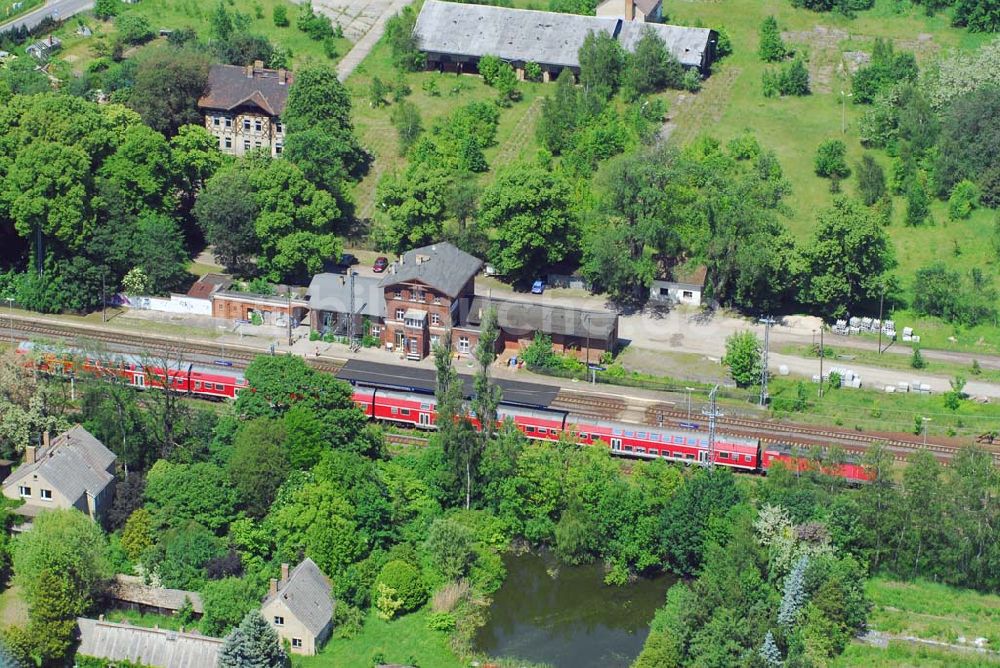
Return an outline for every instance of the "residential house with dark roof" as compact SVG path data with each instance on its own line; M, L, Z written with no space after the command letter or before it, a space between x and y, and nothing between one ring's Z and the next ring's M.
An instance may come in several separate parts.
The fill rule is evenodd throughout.
M269 593L262 603L261 614L275 629L282 641L288 640L292 653L307 655L315 655L332 630L334 604L330 582L311 558L307 558L290 572L288 564L281 564L281 580L271 579Z
M554 79L567 67L576 75L580 71L579 50L589 33L605 33L619 42L626 51L633 51L644 30L652 30L662 37L668 49L684 67L698 69L707 76L713 58L717 35L708 28L673 26L636 19L637 6L629 4L634 18L619 17L616 9L608 16L589 16L432 0L426 0L417 19L413 33L419 47L427 56L427 67L442 71L477 72L479 59L487 55L494 55L510 63L522 79L526 63L533 62L541 67L544 82ZM617 0L624 3L639 3L653 15L657 12L657 5L643 0Z
M116 455L79 424L50 441L45 433L42 447L28 446L25 450L25 462L3 481L3 494L10 499L21 499L26 503L14 511L29 518L45 510L76 508L96 521L101 521L112 502L115 485L114 470Z
M217 665L219 653L224 645L224 640L195 633L137 626L104 621L103 616L98 619L78 618L77 623L80 633L80 644L77 650L77 655L116 661L129 661L133 664L161 668L213 668Z
M283 69L275 70L264 68L261 60L245 67L217 64L210 67L206 92L197 102L205 120L205 127L218 139L220 151L233 155L243 155L257 149L267 149L273 157L283 152L284 130L280 119L287 102L289 88L293 82L292 74Z

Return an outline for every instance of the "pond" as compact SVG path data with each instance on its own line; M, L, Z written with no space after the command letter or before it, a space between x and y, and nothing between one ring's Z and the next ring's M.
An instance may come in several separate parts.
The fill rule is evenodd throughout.
M642 649L654 611L664 603L666 591L675 580L666 576L639 580L623 587L610 587L603 584L604 570L600 563L580 566L566 566L549 553L504 556L508 574L502 587L494 596L488 623L480 631L477 638L477 649L493 657L515 657L529 661L547 663L557 668L613 668L629 666Z

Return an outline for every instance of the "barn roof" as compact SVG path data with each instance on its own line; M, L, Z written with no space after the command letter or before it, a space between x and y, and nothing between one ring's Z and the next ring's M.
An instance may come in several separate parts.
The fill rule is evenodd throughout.
M217 665L218 654L223 645L223 640L198 634L147 628L78 617L77 622L80 632L80 645L77 653L84 656L116 660L126 660L160 668L211 668Z
M109 593L111 597L119 601L176 611L182 609L185 599L191 600L193 612L200 614L204 612L202 598L198 592L156 587L145 584L141 577L117 574L109 587Z
M628 21L618 18L598 17L450 2L439 0L426 0L413 30L422 51L477 58L493 54L504 60L579 68L578 52L589 32L604 32L616 38L626 50L633 51L645 28L655 31L684 66L702 67L704 53L708 50L711 30L707 29Z

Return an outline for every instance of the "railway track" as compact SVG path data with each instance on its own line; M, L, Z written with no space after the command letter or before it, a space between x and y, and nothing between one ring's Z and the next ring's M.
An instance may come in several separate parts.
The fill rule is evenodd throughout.
M561 390L549 407L564 410L575 415L597 419L618 420L626 408L626 402L622 399L587 395Z
M406 434L392 433L385 433L386 440L391 444L409 446L426 446L430 440L425 436L418 436Z
M133 348L142 347L152 353L162 353L176 356L185 354L221 358L232 363L233 368L245 368L255 357L266 353L261 350L236 344L213 344L142 333L123 333L96 327L39 321L14 316L12 330L21 341L39 337L63 340L93 339L105 345ZM334 374L342 368L347 360L306 357L305 362L317 370Z

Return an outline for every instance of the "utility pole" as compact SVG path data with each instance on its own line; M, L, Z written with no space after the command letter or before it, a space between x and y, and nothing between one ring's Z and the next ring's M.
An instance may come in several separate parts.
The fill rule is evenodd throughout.
M685 387L687 395L687 418L690 423L691 417L691 393L695 389L690 387Z
M928 423L933 419L926 417L921 417L922 424L923 428L923 445L926 449L927 443L927 437Z
M105 277L105 273L102 272L102 322L107 323L106 310L106 296Z
M880 299L879 320L878 343L878 354L881 355L883 351L882 348L882 333L884 328L883 317L884 294L885 290L884 283L881 287Z
M709 426L709 434L708 457L707 465L710 469L714 467L715 442L716 432L716 418L723 416L717 409L717 400L718 384L711 391L709 395L710 407L702 411L703 415L708 418Z
M14 341L14 331L13 308L12 309L13 297L7 297L8 304L9 308L9 318L10 340L12 344Z
M355 280L357 272L351 270L349 274L350 286L349 311L348 326L348 344L351 351L355 351L355 338L356 334L355 330L356 318L355 287Z
M766 316L760 320L765 326L764 348L762 354L762 365L761 369L759 405L765 407L768 401L768 364L769 342L769 333L770 327L776 322L771 316Z
M287 335L289 348L293 345L292 336L292 320L291 297L291 291L290 286L286 288L287 304L287 314L286 318L287 324Z
M823 394L823 362L825 353L824 342L824 332L822 324L820 330L820 343L819 358L820 362L819 385L819 397L822 398Z

